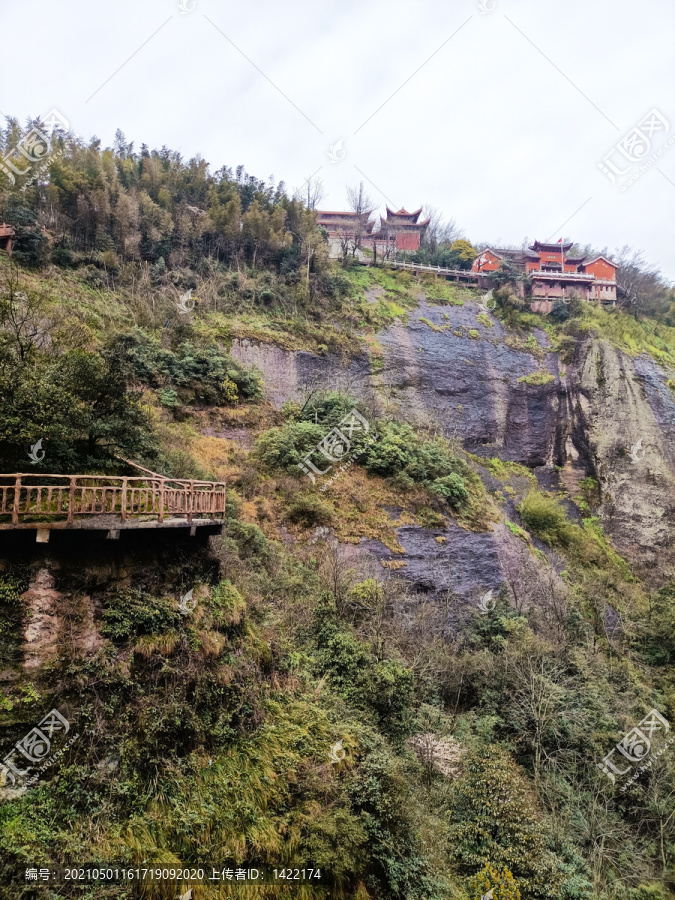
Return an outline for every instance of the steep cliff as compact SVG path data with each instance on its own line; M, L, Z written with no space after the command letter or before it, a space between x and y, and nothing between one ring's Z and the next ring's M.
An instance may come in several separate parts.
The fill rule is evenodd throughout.
M536 328L528 340L507 329L476 300L450 307L430 304L422 297L418 307L403 320L376 334L382 352L373 373L366 353L343 358L288 351L266 344L235 340L232 355L245 365L255 365L263 372L266 396L277 409L287 400L300 401L316 388L342 390L368 403L376 415L386 414L445 436L476 456L520 463L534 473L543 489L554 489L578 498L580 482L589 477L599 482L599 505L594 511L619 552L650 582L658 585L673 573L675 515L675 396L668 386L669 372L648 355L628 355L605 340L583 331L565 351L565 364L544 331ZM421 590L473 593L500 581L497 531L478 535L453 525L433 533L418 526L403 526L396 533L407 553L400 574L413 580ZM391 555L378 543L363 541L363 549L385 560ZM481 470L490 490L500 488L485 470ZM506 509L517 520L512 501ZM641 441L633 460L630 449Z

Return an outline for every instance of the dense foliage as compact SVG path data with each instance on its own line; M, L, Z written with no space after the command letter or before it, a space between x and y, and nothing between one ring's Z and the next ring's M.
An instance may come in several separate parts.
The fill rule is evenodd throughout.
M675 587L669 579L652 591L610 545L595 514L599 482L585 478L575 498L537 489L533 473L518 463L473 457L427 428L402 424L393 389L377 409L345 390L319 390L299 359L292 397L281 410L263 398L266 385L246 354L248 338L289 350L313 350L313 364L330 350L337 369L369 354L370 374L378 372L377 329L405 317L421 287L407 274L342 268L329 261L311 209L240 169L211 173L205 161L131 146L120 133L112 150L56 132L53 140L62 152L26 191L4 190L0 217L17 227L14 261L0 259L0 462L5 471L21 471L38 440L48 453L30 471L110 471L126 456L168 474L229 480L225 532L202 547L194 538L134 541L125 555L87 545L57 568L55 590L35 579L50 562L39 554L1 560L0 606L3 754L53 707L65 710L83 737L26 793L0 783L0 877L37 863L53 866L77 860L180 866L190 861L323 868L331 882L296 895L361 900L667 900L675 883L675 753L666 753L623 793L615 790L597 764L652 707L674 717ZM530 312L503 271L493 295L510 344L542 363L518 389L544 395L550 379L531 329L544 327L563 361L593 328L617 345L673 365L675 341L666 324L574 303L561 305L548 322ZM499 519L502 584L476 598L415 593L395 572L412 560L398 543L399 529L412 525L449 568L467 564L443 545L450 531L481 541ZM298 467L355 407L369 427L350 436L351 469L322 493ZM476 252L466 240L429 240L418 258L467 267ZM26 667L21 649L47 622L57 635L42 666ZM422 283L432 302L463 305L453 285ZM365 540L388 551L373 573L354 551ZM137 889L102 885L80 896L134 898ZM35 887L17 882L0 897L33 899ZM638 310L664 316L668 294ZM226 896L221 887L196 887L195 899ZM2 147L14 146L23 131L10 121ZM168 891L152 884L142 896L162 900ZM195 294L194 311L176 307L189 290ZM256 896L285 896L291 892L262 886ZM178 606L187 590L194 591L194 609Z

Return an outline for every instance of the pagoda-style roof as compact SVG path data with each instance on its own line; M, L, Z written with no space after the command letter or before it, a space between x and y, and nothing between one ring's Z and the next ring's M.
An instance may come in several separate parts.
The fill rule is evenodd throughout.
M359 213L351 211L325 211L317 210L316 212L319 222L323 219L334 221L337 219L344 219L348 221L354 221L360 219L368 219L372 211L370 210Z
M422 223L418 223L418 218L422 211L421 206L417 211L409 212L402 208L396 212L392 210L387 206L386 209L386 220L391 223L400 223L401 221L405 221L411 224L419 224L421 225L428 224L429 219Z
M371 232L376 220L368 221L370 215L372 211L368 210L361 213L350 211L325 211L317 210L317 224L328 228L347 227L355 227L360 222L367 232Z
M519 260L528 259L539 260L539 255L528 249L519 249L497 248L487 247L480 253L489 252L498 258L507 259L514 259Z
M399 232L416 232L421 234L429 224L430 218L420 222L416 220L421 210L402 216L393 213L387 208L387 218L380 217L380 230L389 230Z
M530 246L529 250L548 252L557 252L561 250L566 253L573 245L573 241L565 244L561 242L550 243L540 242L535 240L534 244Z

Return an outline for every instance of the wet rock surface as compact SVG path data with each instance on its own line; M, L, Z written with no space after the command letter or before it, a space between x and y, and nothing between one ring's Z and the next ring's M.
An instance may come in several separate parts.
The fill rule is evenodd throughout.
M378 378L380 383L396 400L400 417L416 424L437 427L446 437L459 439L467 450L486 456L496 455L533 466L552 462L561 387L558 379L546 385L528 385L517 380L543 369L557 375L557 355L549 353L542 363L533 355L509 347L504 342L506 335L500 323L488 314L492 329L479 322L476 315L487 312L476 304L468 303L461 307L434 306L423 303L410 315L408 324L395 326L378 336L384 351L384 367ZM546 346L543 333L537 336L541 347ZM478 331L478 340L469 336L469 330Z
M288 399L301 400L313 389L341 389L367 402L374 411L439 432L477 455L518 462L535 471L540 488L579 495L581 481L590 475L600 482L601 506L595 511L618 549L645 577L663 581L675 571L675 396L667 384L668 373L648 356L631 357L602 340L579 340L573 361L564 368L555 352L545 352L548 345L545 332L535 332L542 359L524 350L489 312L471 300L460 306L436 306L422 300L406 321L379 332L378 339L383 351L381 370L371 376L368 356L360 355L348 360L281 349L244 340L235 342L231 354L245 365L255 365L264 373L266 396L277 409ZM455 590L465 593L499 585L499 567L492 535L467 532L455 525L444 534L448 543L436 542L436 532L407 525L399 534L407 565L396 570L425 591ZM544 371L555 377L548 384L529 384L518 379ZM386 563L395 559L381 544L376 550ZM567 502L572 519L579 521L578 509ZM641 441L635 462L630 450Z
M48 567L43 567L35 573L27 590L21 596L29 612L26 618L26 624L24 632L24 658L23 665L25 669L35 669L57 654L62 620L61 601L63 595L55 589L55 580Z
M288 351L269 344L258 344L247 339L234 341L231 350L232 357L246 367L255 366L263 373L265 398L279 410L287 400L304 400L309 392L316 389L329 389L347 392L358 398L377 403L371 379L369 357L365 354L343 359L333 355L320 356L304 351Z
M467 596L471 594L499 588L503 580L499 564L499 558L494 532L476 533L464 530L452 522L446 529L428 529L415 526L403 526L397 530L397 537L406 555L395 554L377 541L363 541L360 546L364 552L374 553L384 564L395 561L406 562L405 568L393 569L412 583L416 589L422 592L437 595L449 592ZM443 543L436 542L436 537L445 538Z
M662 580L674 571L673 534L675 527L675 398L667 385L668 374L648 357L631 358L604 341L587 341L579 350L576 364L569 372L569 426L574 445L600 483L602 501L599 511L605 529L611 536L618 550L637 566L641 574L648 579Z

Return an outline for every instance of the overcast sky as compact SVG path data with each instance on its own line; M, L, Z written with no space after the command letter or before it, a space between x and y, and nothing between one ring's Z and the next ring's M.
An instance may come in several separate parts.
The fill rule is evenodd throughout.
M626 243L642 250L675 281L675 52L675 2L671 0L619 0L592 4L585 0L482 0L421 0L344 0L337 2L302 0L180 0L147 0L61 0L0 0L0 33L4 36L0 111L22 119L58 109L81 138L97 135L109 146L118 127L137 145L168 146L188 158L200 153L213 167L244 165L254 176L284 180L291 191L316 171L329 191L322 208L346 209L345 186L362 180L381 209L433 205L455 220L470 240L521 245L522 240L567 238L612 250Z

